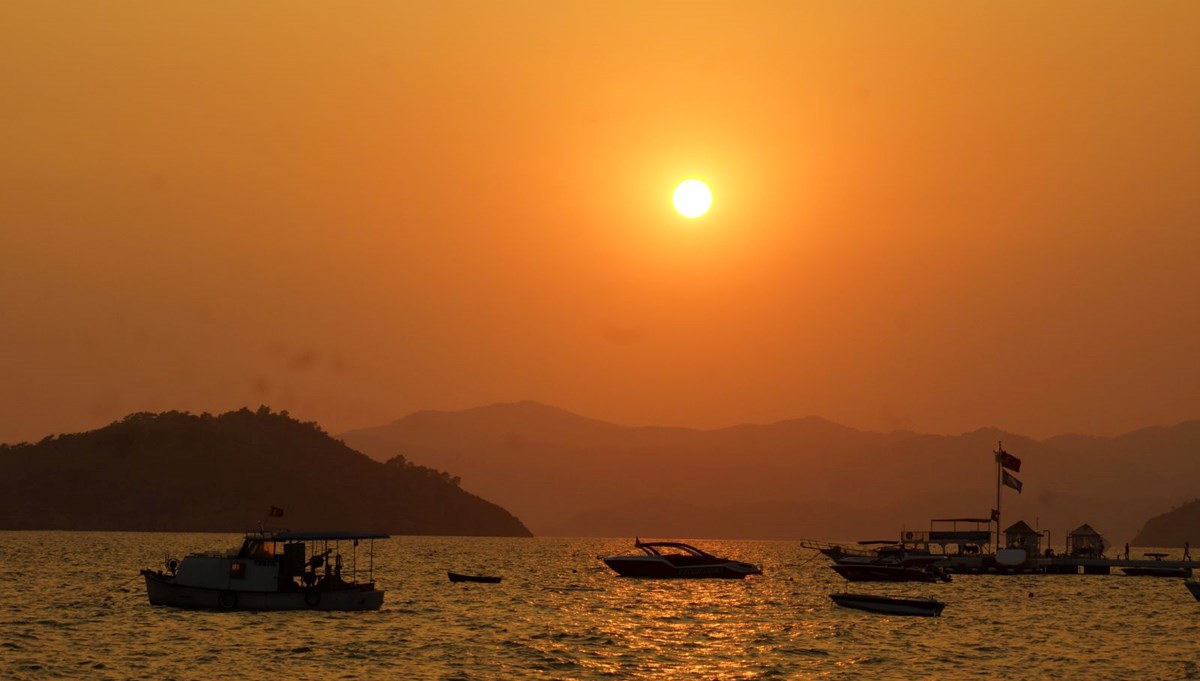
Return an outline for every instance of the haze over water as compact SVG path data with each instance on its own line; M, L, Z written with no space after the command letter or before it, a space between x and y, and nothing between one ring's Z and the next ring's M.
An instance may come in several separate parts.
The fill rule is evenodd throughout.
M377 544L377 582L387 593L383 610L369 613L210 613L149 606L138 569L161 566L164 553L227 549L239 543L239 535L0 532L0 553L11 558L0 586L0 677L19 679L67 678L424 679L778 679L899 677L982 678L1200 678L1200 606L1178 580L1111 576L956 577L947 585L856 585L850 591L934 596L950 604L941 618L890 618L831 607L827 593L845 588L824 559L789 542L697 541L716 553L762 564L765 575L743 581L656 581L617 578L595 556L628 550L633 539L509 539L398 537ZM500 585L450 584L446 570L503 575Z

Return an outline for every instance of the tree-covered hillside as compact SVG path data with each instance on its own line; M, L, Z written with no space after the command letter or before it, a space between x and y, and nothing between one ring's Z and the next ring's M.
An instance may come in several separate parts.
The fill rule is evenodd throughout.
M314 423L302 423L262 406L256 411L245 409L217 416L170 412L160 414L138 413L95 431L47 437L36 444L0 445L0 529L204 531L242 531L256 526L273 506L284 509L285 517L272 519L272 523L295 529L347 529L404 534L526 536L530 533L519 520L500 507L464 491L449 474L407 462L400 456L381 464L330 437Z

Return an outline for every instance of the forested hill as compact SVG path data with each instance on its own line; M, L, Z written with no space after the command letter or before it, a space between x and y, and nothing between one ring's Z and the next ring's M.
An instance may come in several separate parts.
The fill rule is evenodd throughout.
M263 407L255 411L245 409L216 416L170 412L159 414L139 413L94 431L48 437L35 444L0 445L0 529L182 531L243 531L255 527L273 506L283 509L285 515L270 522L293 529L378 531L399 534L529 536L528 528L506 510L460 489L457 477L396 458L384 463L375 461L327 435L314 423L304 423Z

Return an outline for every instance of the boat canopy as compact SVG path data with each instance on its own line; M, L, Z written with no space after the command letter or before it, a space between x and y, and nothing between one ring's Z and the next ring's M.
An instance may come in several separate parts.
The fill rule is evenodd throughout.
M389 538L389 534L365 532L339 531L317 531L301 532L285 531L274 534L268 538L272 541L329 541L375 539L384 539Z

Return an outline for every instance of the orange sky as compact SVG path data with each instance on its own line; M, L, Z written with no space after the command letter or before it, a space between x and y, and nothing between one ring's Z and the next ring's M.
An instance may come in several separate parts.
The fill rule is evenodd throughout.
M1037 437L1069 431L1103 434L1200 417L1200 4L1192 2L965 3L825 2L46 2L0 4L0 442L89 429L139 410L219 411L264 403L335 431L387 422L414 410L532 399L620 423L715 426L817 415L862 428L958 432L990 424ZM681 219L669 205L674 184L692 175L709 181L716 199L712 213L697 222Z

